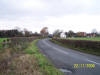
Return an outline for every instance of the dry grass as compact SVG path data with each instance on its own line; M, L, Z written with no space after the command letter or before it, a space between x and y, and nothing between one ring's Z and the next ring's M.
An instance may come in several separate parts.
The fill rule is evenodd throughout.
M37 64L37 62L33 55L25 54L23 54L14 58L10 61L4 61L1 67L3 68L0 70L0 75L42 75L42 74L39 70L39 68Z
M11 53L11 49L9 48L5 49L4 50L4 51L0 53L0 61L4 59L6 59L11 56L10 51Z
M41 75L41 73L39 71L38 65L36 64L36 60L33 55L25 54L23 55L22 55L13 59L11 63L9 64L10 66L10 70L7 72L9 73L13 72L14 74L15 75Z
M11 39L11 43L7 44L10 46L6 48L2 48L2 52L0 52L0 75L41 75L41 73L39 71L38 67L36 63L36 61L33 55L29 55L24 53L24 51L35 38L32 38L23 37L19 38L13 38Z
M7 72L8 67L8 63L10 60L11 54L10 53L11 49L9 47L8 49L4 49L4 52L2 53L0 53L0 75L5 75L7 74L3 74Z

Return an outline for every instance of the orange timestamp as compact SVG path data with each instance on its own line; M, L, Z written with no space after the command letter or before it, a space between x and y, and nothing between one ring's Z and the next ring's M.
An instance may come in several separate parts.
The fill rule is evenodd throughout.
M95 68L95 64L74 64L73 67L76 68Z

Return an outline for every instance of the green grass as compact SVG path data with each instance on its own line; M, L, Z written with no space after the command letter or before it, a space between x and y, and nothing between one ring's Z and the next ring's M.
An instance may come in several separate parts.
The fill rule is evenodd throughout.
M37 60L38 62L38 66L40 67L40 71L44 74L42 75L64 75L64 74L54 67L50 62L44 55L40 53L38 47L37 48L36 44L38 40L36 40L30 44L32 45L28 47L30 48L28 48L26 49L26 53L31 54L33 54Z
M76 40L87 40L96 41L100 41L100 37L89 37L91 38L85 37L76 37L74 38L69 38L67 39Z
M7 38L0 38L0 48L2 48L2 42L5 40L7 40Z
M0 38L0 43L4 41L5 40L7 40L7 38Z
M51 39L50 41L61 46L66 47L64 48L69 48L75 50L86 53L91 54L98 56L100 56L100 53L89 49L83 48L76 48L72 46L63 44L55 40Z

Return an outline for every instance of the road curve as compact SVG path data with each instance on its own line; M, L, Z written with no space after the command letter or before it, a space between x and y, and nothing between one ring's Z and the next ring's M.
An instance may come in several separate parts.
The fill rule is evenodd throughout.
M40 49L41 52L51 61L54 65L55 66L63 72L66 74L64 75L100 75L100 57L98 56L96 56L88 54L83 53L67 48L62 47L53 43L48 40L50 39L43 39L38 41L37 45ZM87 67L83 68L74 68L74 64L95 64L95 68L85 68Z

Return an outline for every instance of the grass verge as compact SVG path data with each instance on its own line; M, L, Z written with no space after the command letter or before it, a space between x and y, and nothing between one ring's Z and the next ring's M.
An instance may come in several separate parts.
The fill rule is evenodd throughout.
M75 50L86 53L91 54L98 56L100 56L100 53L98 52L96 52L92 50L84 48L77 48L67 45L65 45L55 40L51 39L50 40L50 41L61 46L65 47L66 48L70 48L74 50Z
M35 40L35 38L28 37L30 38L26 37L19 37L21 38L17 37L19 38L11 38L11 42L9 43L9 47L3 48L2 47L2 52L0 52L0 75L42 75L42 73L41 73L37 64L37 62L34 56L35 55L33 55L26 53L25 52L25 51L30 45L33 40Z
M63 73L61 72L53 66L50 62L44 55L40 53L38 47L37 48L36 44L38 40L33 39L29 38L17 38L13 40L12 41L10 46L9 44L9 48L4 48L2 53L0 53L0 75L63 75Z
M26 53L31 54L33 54L37 60L38 65L40 70L43 74L44 75L64 75L64 74L54 67L50 62L44 55L40 53L38 47L37 48L36 44L38 40L34 40L36 41L32 42L30 46L26 49Z
M74 38L68 38L66 39L73 40L85 40L96 41L100 41L100 37L90 37L92 38L86 37L76 37Z

